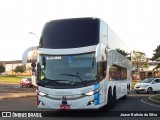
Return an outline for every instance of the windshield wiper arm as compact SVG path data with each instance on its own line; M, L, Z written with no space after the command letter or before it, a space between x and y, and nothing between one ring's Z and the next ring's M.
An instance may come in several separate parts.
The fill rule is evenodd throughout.
M45 78L44 80L40 80L38 81L38 85L42 85L43 86L53 83L60 83L58 82L63 80L52 80Z
M80 76L71 74L61 74L59 75L64 75L69 76L78 77L83 83L84 81Z

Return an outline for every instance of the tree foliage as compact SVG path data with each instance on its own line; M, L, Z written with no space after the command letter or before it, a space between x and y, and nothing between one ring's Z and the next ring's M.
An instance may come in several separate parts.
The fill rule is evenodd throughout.
M154 52L152 57L151 60L156 61L160 61L160 46L159 44L155 50L153 50ZM156 69L160 68L160 63L158 64L157 65L154 69Z
M152 57L151 60L158 61L160 61L160 46L159 44L155 50L153 50L154 52Z
M17 73L19 72L22 73L26 71L26 66L24 65L18 66L20 65L16 66L16 67L13 71Z
M147 68L148 67L148 63L147 58L145 54L145 53L138 51L133 51L131 58L132 58L131 61L132 61L132 65L136 67L137 68Z
M6 72L5 71L5 67L1 65L0 66L0 73Z

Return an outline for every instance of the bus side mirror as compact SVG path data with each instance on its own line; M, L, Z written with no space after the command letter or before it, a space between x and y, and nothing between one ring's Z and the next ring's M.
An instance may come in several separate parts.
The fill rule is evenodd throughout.
M27 63L28 53L33 50L37 50L38 48L38 46L33 46L28 48L23 52L22 59L22 63L25 64Z
M102 61L102 59L104 56L106 60L106 56L104 54L106 47L107 46L102 43L99 43L96 48L96 54L95 52L96 62L98 62Z

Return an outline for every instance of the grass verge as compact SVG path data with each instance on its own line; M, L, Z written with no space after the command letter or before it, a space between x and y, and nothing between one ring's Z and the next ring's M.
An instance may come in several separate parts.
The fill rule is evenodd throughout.
M27 77L31 77L29 76L18 76L12 75L8 75L6 76L0 76L0 82L7 83L19 83L22 78Z
M153 96L150 98L156 101L160 102L160 95L154 95L156 96Z

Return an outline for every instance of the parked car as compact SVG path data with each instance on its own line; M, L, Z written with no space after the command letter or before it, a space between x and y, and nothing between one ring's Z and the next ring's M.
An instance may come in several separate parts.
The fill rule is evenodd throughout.
M24 86L33 87L32 80L31 78L23 78L22 80L21 78L20 85L22 87Z
M134 91L137 93L145 92L146 93L152 93L156 91L160 91L160 78L147 78L145 79L139 83L137 83L134 87Z
M4 76L8 75L4 72L0 73L0 75Z

